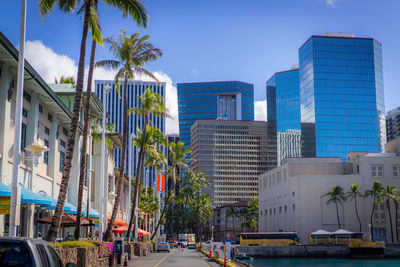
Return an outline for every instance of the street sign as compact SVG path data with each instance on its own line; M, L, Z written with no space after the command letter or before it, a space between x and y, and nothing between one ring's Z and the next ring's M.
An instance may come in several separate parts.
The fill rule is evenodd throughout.
M0 197L0 214L10 214L10 201L11 203L10 197Z

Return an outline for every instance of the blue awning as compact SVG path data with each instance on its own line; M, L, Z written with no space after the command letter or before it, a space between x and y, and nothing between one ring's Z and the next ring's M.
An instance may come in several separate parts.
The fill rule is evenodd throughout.
M40 195L35 193L28 189L22 186L21 187L21 204L34 204L45 205L49 205L52 203L48 200L47 200Z
M2 183L0 183L0 196L3 197L11 197L11 191L10 187L9 187Z
M45 205L49 205L51 204L49 200L47 200L40 195L35 193L21 185L20 184L21 190L21 204L34 204ZM7 186L2 183L0 183L0 196L4 196L11 197L11 187Z
M91 208L89 208L89 218L99 218L100 216L99 212ZM87 211L87 209L86 205L83 205L83 210L86 211Z
M54 210L56 209L57 201L57 200L51 197L44 192L43 191L41 192L37 193L45 199L49 201L50 201L50 205L45 207L47 208L46 209L50 210ZM64 211L70 211L71 209L72 208L66 205L64 207Z
M67 203L66 201L65 206L70 208L70 210L65 212L67 213L68 214L76 215L77 213L77 207L72 204L68 202ZM82 215L85 215L86 213L83 208L82 210Z

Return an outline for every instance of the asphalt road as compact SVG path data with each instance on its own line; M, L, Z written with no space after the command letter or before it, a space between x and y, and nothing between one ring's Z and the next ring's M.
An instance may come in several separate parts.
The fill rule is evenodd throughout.
M183 252L176 249L172 249L170 253L165 252L155 253L151 253L150 255L143 257L137 257L130 261L129 262L129 266L152 267L210 267L214 267L221 266L209 259L201 253L194 250L189 250L185 248Z

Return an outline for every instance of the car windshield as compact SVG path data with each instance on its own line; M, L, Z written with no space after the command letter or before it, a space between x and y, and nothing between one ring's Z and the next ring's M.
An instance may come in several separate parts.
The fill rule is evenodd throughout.
M0 266L7 267L31 267L32 263L31 256L28 249L25 244L21 243L13 242L0 242Z

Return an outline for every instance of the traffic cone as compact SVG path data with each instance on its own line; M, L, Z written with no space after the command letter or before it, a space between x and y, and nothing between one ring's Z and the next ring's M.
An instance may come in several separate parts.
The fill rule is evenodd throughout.
M126 258L125 258L123 267L124 266L128 266L128 259Z

